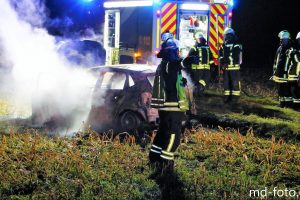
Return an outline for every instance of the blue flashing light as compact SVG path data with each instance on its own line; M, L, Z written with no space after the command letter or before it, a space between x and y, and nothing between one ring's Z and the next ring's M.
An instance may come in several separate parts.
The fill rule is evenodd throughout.
M89 3L95 0L80 0L85 3Z
M159 4L157 5L161 4L161 0L153 0L153 4Z
M234 0L229 0L229 5L232 7L234 7Z

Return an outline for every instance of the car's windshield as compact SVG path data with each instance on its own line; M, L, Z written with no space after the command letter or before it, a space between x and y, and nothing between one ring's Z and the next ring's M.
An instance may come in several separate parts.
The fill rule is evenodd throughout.
M124 87L126 79L126 74L122 73L114 72L102 72L99 79L97 86L97 87L102 89L105 90L109 89L116 90L122 90Z

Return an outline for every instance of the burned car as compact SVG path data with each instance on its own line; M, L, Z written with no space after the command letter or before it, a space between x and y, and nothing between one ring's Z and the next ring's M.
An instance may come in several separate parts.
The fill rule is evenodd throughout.
M133 64L124 65L103 66L90 69L98 78L92 97L92 106L86 123L94 130L99 131L103 131L112 128L121 131L133 131L149 125L156 125L158 118L158 109L150 108L150 104L152 95L152 86L155 74L156 66Z

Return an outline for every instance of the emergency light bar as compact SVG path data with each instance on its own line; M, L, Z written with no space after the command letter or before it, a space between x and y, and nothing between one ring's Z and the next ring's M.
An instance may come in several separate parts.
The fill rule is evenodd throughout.
M151 6L153 5L153 1L151 0L147 0L143 1L118 1L108 2L104 2L104 5L103 3L104 8L114 8L129 7L146 6Z
M209 10L209 5L207 4L197 4L185 3L180 5L180 9L185 10L202 10L206 11Z

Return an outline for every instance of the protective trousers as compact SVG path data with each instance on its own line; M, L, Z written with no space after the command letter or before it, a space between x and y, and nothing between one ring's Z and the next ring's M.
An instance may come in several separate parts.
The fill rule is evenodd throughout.
M210 79L211 73L210 75L210 70L208 69L202 69L198 71L199 73L199 82L201 86L202 84L203 88L209 87L208 86Z
M159 111L159 117L160 121L158 130L151 147L149 155L149 159L151 163L155 163L158 162L163 164L166 163L173 163L174 161L174 153L179 145L180 143L180 139L182 124L182 122L184 114L183 112L173 111Z
M292 82L290 83L292 98L293 96L293 103L300 105L300 85L299 83L295 81L296 82Z
M278 83L278 93L280 105L281 107L290 106L291 106L291 105L293 101L292 95L291 92L291 84L289 82L285 82L283 83Z
M224 70L224 89L225 103L231 103L229 102L237 103L239 99L241 91L240 78L240 71L238 70Z

